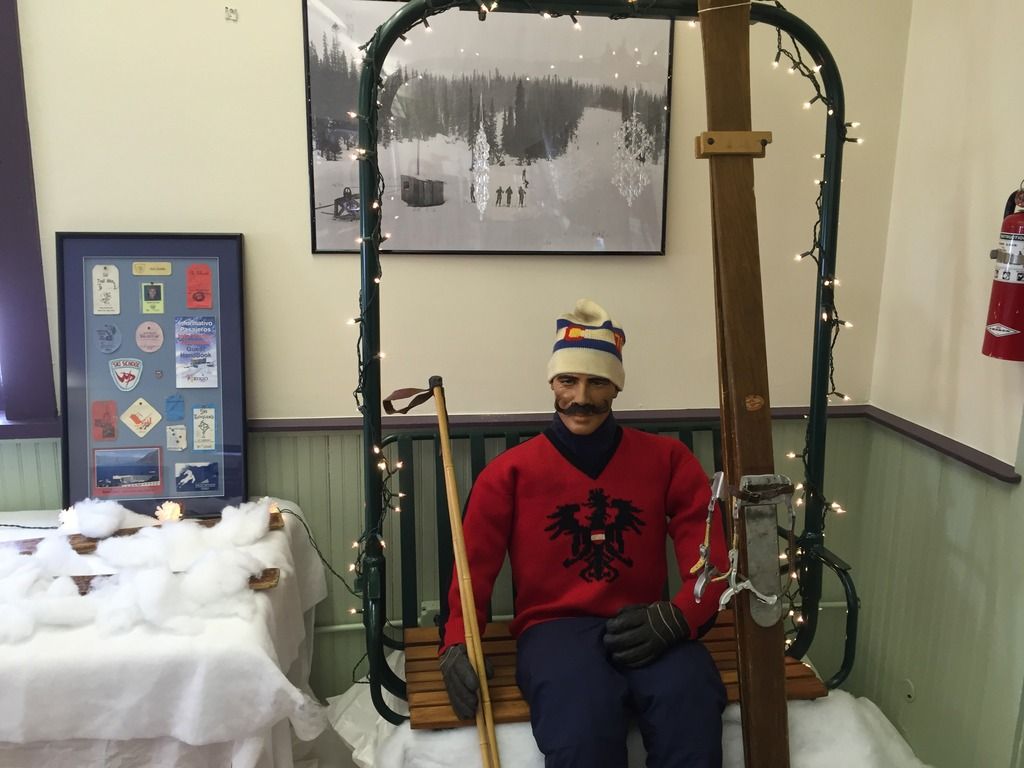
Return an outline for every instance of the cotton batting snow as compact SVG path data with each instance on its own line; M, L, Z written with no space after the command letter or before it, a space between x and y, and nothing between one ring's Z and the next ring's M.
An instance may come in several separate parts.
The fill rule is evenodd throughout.
M0 643L25 642L42 626L74 626L94 623L99 631L107 635L126 632L141 624L180 634L195 634L202 630L204 618L236 616L249 619L255 611L255 597L248 586L249 577L260 574L268 564L247 549L260 542L269 530L270 499L225 508L221 521L209 528L188 520L154 525L154 519L131 512L115 502L89 499L62 513L58 533L43 538L32 555L19 555L14 547L0 545L0 613L6 617L0 626ZM96 554L85 558L73 550L65 533L80 532L91 537L108 536L97 543ZM68 575L110 574L94 579L90 594L80 596ZM126 527L141 527L133 536L110 536L114 531Z
M111 500L86 499L77 503L70 509L60 515L62 533L80 533L85 536L99 539L108 537L120 528L127 527L126 521L136 514L116 502Z
M813 701L793 701L788 704L789 739L792 768L927 768L912 752L906 742L872 702L835 689L824 698ZM481 767L479 739L475 726L443 730L412 730L408 724L392 726L375 711L367 685L353 685L344 695L329 700L328 718L335 729L352 750L352 761L360 768L438 768L442 766ZM500 724L496 728L501 764L523 768L543 768L544 760L536 745L529 723ZM723 712L723 768L744 768L740 705L732 703ZM628 736L629 768L642 768L646 759L638 729L633 727ZM407 713L405 704L384 691L384 699L396 712ZM393 654L387 661L401 675L403 662L400 654Z

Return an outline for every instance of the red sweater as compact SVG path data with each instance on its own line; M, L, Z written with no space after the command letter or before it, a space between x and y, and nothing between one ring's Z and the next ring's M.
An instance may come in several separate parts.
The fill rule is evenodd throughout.
M680 441L623 427L621 442L596 480L588 476L561 454L545 434L506 451L487 465L473 486L463 524L479 625L482 632L494 582L508 551L515 590L515 617L509 626L515 638L530 626L550 619L581 616L611 617L626 605L660 601L667 578L666 534L672 538L683 585L671 600L682 610L693 637L716 613L724 582L710 583L699 605L692 597L695 578L688 570L698 560L710 494L709 480L693 454ZM458 581L454 576L448 598L450 615L444 629L441 651L465 641ZM711 540L712 560L721 572L727 569L727 548L720 515L715 512Z

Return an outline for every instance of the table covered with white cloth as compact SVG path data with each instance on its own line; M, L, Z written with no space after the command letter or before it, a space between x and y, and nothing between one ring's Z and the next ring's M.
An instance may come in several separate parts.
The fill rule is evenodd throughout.
M164 617L160 620L106 623L67 615L68 626L61 626L62 616L38 616L30 634L3 631L4 621L22 621L9 583L4 604L4 568L0 568L0 745L0 765L58 768L92 766L233 766L237 768L291 768L291 728L302 739L314 738L324 726L324 712L308 690L313 607L326 596L324 570L299 519L284 513L284 529L268 531L257 540L231 549L231 554L281 571L276 587L246 594L245 609L212 611L210 615L174 616L168 606L146 605L145 600L169 599L167 591L145 589L144 579L135 586L144 616ZM11 541L37 535L54 536L56 532L0 527L0 560L11 574ZM39 526L56 523L58 512L0 513L0 522ZM97 552L63 567L88 573L111 573L110 558ZM132 558L129 548L138 534L121 542L123 558ZM152 525L153 519L134 515L129 525ZM278 501L280 508L302 513L292 502Z

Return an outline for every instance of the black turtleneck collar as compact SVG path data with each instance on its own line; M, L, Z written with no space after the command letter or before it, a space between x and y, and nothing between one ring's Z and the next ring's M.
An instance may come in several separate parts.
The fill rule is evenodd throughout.
M615 452L621 439L622 431L611 413L595 431L588 435L578 435L569 431L556 411L551 425L545 430L545 434L553 445L567 460L592 479L596 479L608 464Z

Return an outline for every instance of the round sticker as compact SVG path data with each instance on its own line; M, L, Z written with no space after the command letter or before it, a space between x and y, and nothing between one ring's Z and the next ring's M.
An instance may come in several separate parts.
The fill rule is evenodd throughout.
M145 352L151 353L159 350L162 346L164 339L163 331L157 323L149 321L144 321L138 327L135 334L136 343L141 350Z
M122 342L121 334L117 326L111 323L104 323L95 329L96 342L99 349L102 353L109 354L115 352L120 346Z

